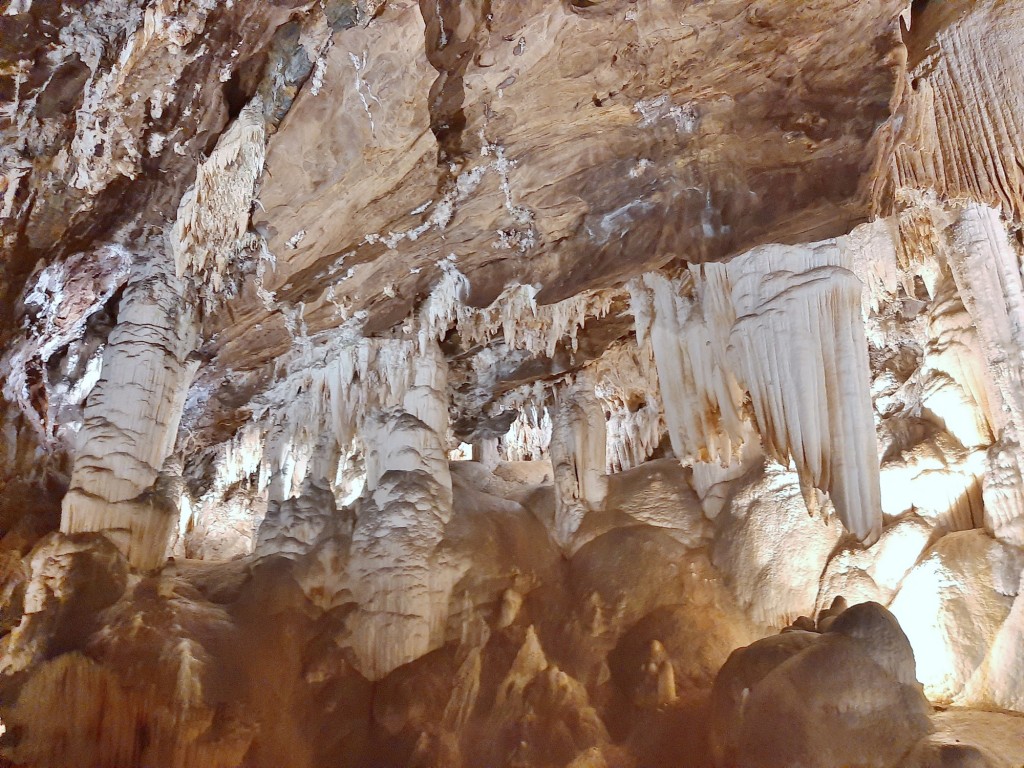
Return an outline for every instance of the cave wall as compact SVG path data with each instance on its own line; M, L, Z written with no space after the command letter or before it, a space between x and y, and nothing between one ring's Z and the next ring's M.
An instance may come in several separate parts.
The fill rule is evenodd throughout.
M1024 712L1024 600L1019 596L1024 557L1021 178L1022 10L1012 3L825 0L785 2L346 0L64 2L10 0L0 5L0 591L0 753L14 765L459 765L602 766L727 764L760 727L714 709L711 685L733 650L784 629L817 637L776 641L789 652L883 668L828 630L844 605L873 602L891 611L915 663L880 676L867 722L885 722L896 690L910 715L901 755L875 754L876 765L926 765L964 723L931 714L927 704ZM1017 753L990 740L978 747L1011 764Z

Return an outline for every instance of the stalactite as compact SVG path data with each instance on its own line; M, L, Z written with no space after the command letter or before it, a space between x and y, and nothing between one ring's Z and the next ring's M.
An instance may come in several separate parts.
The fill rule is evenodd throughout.
M627 342L612 348L585 369L595 381L595 392L607 415L606 467L608 473L619 472L638 466L649 458L658 447L665 429L661 400L658 394L658 377L649 343L641 347Z
M730 463L735 447L742 446L745 433L741 412L743 392L749 393L754 418L766 451L785 466L792 459L805 484L828 492L840 517L851 531L869 544L877 538L881 527L880 496L866 344L861 316L861 282L847 267L848 257L834 240L805 247L764 246L727 262L691 267L692 285L649 272L632 284L639 341L650 333L658 372L666 422L674 450L681 459Z
M1021 449L1019 445L999 441L990 446L988 450L982 488L985 528L997 538L1020 547L1024 547L1024 481L1019 458Z
M963 303L973 319L983 348L998 407L989 408L994 433L998 433L1009 427L1021 429L1024 424L1024 380L1022 370L1024 355L1024 282L1021 277L1020 262L997 211L980 205L969 205L962 213L954 227L954 242L949 254L949 264Z
M560 343L565 342L575 351L578 347L578 333L590 319L604 317L610 310L612 303L620 292L612 290L584 292L566 300L546 305L536 303L539 287L518 284L507 286L489 306L479 309L464 305L470 289L470 282L449 259L437 262L443 274L419 309L417 325L421 348L431 339L441 339L450 327L455 327L467 344L488 344L500 336L510 349L552 356Z
M286 363L289 374L262 395L253 414L254 422L264 425L267 434L261 469L261 486L267 486L269 502L282 501L293 496L307 475L310 459L316 453L322 457L317 460L332 463L336 455L342 463L362 449L361 429L366 419L376 410L400 406L410 391L415 390L413 358L416 346L410 341L395 339L367 339L351 327L343 327L320 346L297 350ZM336 463L332 472L325 466L316 471L330 481L346 469ZM278 403L286 403L285 407L274 407Z
M998 207L1014 218L1024 216L1024 192L1017 162L1024 153L1024 122L1020 87L1024 80L1024 55L1015 32L1024 21L1024 9L1014 3L987 3L976 12L961 12L939 29L907 76L907 87L902 89L898 117L887 150L879 153L880 161L888 166L878 173L874 182L876 207L886 213L910 190L933 190L943 199L974 200Z
M86 376L75 382L46 382L48 407L40 411L29 384L29 369L34 364L44 368L53 356L86 334L86 324L128 279L132 258L123 246L111 244L92 252L77 254L64 261L52 264L39 271L29 282L22 303L34 313L33 321L26 323L23 340L6 354L0 364L4 372L2 394L8 400L17 405L23 415L44 440L49 441L61 426L59 419L62 406L79 404L89 394L101 371L102 355L94 354L87 364Z
M731 331L730 357L751 397L755 418L767 452L785 464L791 457L804 481L828 493L844 525L861 540L873 544L882 529L877 453L869 385L870 372L861 316L861 283L852 272L834 263L840 260L838 249L827 245L801 249L774 247L756 250L725 265L708 265L707 271L718 271L730 285L737 320Z
M500 451L507 461L522 461L526 460L539 461L547 457L552 435L552 420L548 408L543 405L544 401L542 397L538 406L537 401L531 401L521 406L518 414L505 435L500 438Z
M257 96L241 110L238 117L222 135L210 156L197 167L195 184L182 196L170 241L178 276L193 275L216 293L222 290L231 262L242 247L242 240L247 231L255 185L263 170L265 150L265 133L262 97Z
M719 326L728 327L733 321L728 303L720 305L725 315L714 315L720 306L704 305L685 295L687 291L683 284L656 273L647 273L631 283L632 304L637 315L637 341L642 345L649 336L657 368L666 425L673 449L678 457L729 463L734 452L741 444L743 433L740 411L742 395L732 371L725 363L721 337L717 336Z
M996 396L986 375L987 361L974 324L949 273L945 271L945 277L936 283L934 296L928 311L928 341L925 351L923 378L928 382L922 403L945 428L966 447L982 446L991 443L998 416L993 411L992 397Z
M983 485L986 504L986 522L990 530L1008 532L1021 525L1014 520L1024 509L1024 487L1019 480L1022 474L1018 452L1004 449L1018 443L1024 421L1024 291L1020 261L998 212L988 207L972 204L963 210L953 229L953 244L949 254L949 264L964 304L974 321L988 376L983 379L991 389L986 415L1001 447L990 450L989 469Z

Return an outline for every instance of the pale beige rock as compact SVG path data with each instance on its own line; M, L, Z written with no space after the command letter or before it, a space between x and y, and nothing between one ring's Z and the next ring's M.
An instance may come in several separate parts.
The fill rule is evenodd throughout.
M1024 717L1007 713L954 709L934 713L932 720L937 731L919 745L907 756L905 764L909 768L935 768L948 765L967 766L981 768L1012 768L1024 762Z
M842 597L852 604L870 601L888 604L906 575L913 568L933 537L932 527L919 518L907 517L884 529L878 542L869 549L854 545L843 547L830 558L822 576L816 604L818 611L824 610L835 598Z
M737 599L754 621L775 628L784 627L798 616L814 613L819 580L832 550L842 534L840 522L833 517L811 516L807 512L797 475L769 461L762 472L755 472L736 482L736 490L728 507L717 519L713 555L714 563L725 575Z
M947 531L972 529L981 525L984 519L982 496L982 480L986 468L985 453L980 450L968 451L947 433L932 432L916 443L899 452L891 451L881 466L880 476L883 493L883 512L894 518L909 512L915 513L933 525Z
M917 659L917 676L930 699L937 701L960 700L971 677L984 661L1010 611L1018 591L1024 554L993 539L980 529L949 534L941 539L906 577L890 605L910 641Z

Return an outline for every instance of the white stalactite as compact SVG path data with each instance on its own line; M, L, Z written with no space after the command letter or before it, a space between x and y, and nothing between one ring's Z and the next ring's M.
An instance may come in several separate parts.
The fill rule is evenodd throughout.
M324 343L297 350L286 364L290 373L257 401L253 419L265 425L267 435L260 484L268 486L268 499L282 501L293 496L304 479L315 448L330 433L340 457L351 457L360 446L362 426L368 416L380 409L400 406L414 383L413 362L416 348L411 341L392 339L368 339L346 326ZM343 470L335 466L334 475Z
M954 283L946 272L945 279L937 281L928 313L928 341L925 351L923 377L927 382L922 404L947 431L967 447L985 446L992 442L994 422L991 385L987 380L985 355L972 319L966 310Z
M733 373L725 363L724 343L729 336L722 336L720 329L729 327L734 320L729 302L707 306L685 295L688 286L658 273L647 273L631 283L632 304L637 314L637 342L642 345L649 336L658 372L665 422L673 449L678 457L729 464L734 453L741 445L744 432L740 412L742 393Z
M1011 445L1016 449L1024 424L1024 287L1019 259L997 210L973 203L965 208L953 228L954 240L949 256L949 263L961 297L975 324L987 370L987 376L976 375L993 390L989 397L991 404L986 415L999 442L989 453L989 465L983 485L986 527L992 532L1020 541L1020 516L1024 511L1024 486L1018 450L1008 450Z
M595 391L608 416L607 425L606 469L609 474L626 470L638 466L649 458L658 447L665 429L661 401L658 392L658 376L649 342L640 347L632 344L621 344L609 350L586 369L596 382Z
M500 440L500 447L505 459L509 461L540 461L547 458L552 437L552 418L542 399L538 402L532 401L523 405L508 431Z
M861 283L853 273L837 264L840 249L828 245L814 248L760 248L726 265L708 265L727 274L737 320L731 332L730 356L750 394L755 417L766 451L785 464L791 457L804 482L828 493L845 527L868 545L878 539L882 527L877 451L869 387L870 375L861 311Z
M990 409L993 431L998 434L1009 426L1019 431L1024 423L1024 374L1021 367L1024 362L1024 288L1018 256L1011 243L998 211L979 205L970 205L962 213L954 227L954 243L949 256L949 263L963 302L975 323L986 358L989 380L996 391L993 400L1001 406Z
M417 328L422 349L430 339L441 339L451 327L455 326L465 343L486 345L501 336L510 349L527 351L534 354L554 355L559 343L567 343L575 352L578 344L578 333L590 318L603 318L610 310L618 291L589 291L552 304L538 304L536 300L539 288L534 285L510 285L486 308L478 309L462 304L469 293L470 283L450 260L439 262L443 275L419 309Z
M53 356L85 335L87 322L127 280L131 264L130 254L120 245L109 245L92 252L74 255L66 260L48 265L30 280L23 299L24 306L35 311L35 317L26 330L24 341L13 348L0 362L0 370L5 371L2 394L10 401L17 404L22 413L44 439L51 439L56 428L60 427L61 407L77 405L88 395L101 370L103 356L97 355L90 359L87 375L77 382L59 382L48 391L49 413L38 413L33 405L28 371L33 362L45 366Z
M804 247L762 246L729 262L690 267L692 284L649 273L632 284L639 342L650 332L670 438L680 460L729 462L746 435L740 409L744 392L748 392L755 422L766 451L785 466L792 459L808 492L812 486L828 493L847 528L868 544L877 539L881 526L880 493L866 342L861 315L861 282L848 268L848 256L835 240Z

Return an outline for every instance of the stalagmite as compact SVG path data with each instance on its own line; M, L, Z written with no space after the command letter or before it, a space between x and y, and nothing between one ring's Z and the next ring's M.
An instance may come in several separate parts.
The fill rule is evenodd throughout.
M325 480L309 476L303 483L297 495L282 501L268 504L267 513L260 525L253 550L259 555L276 554L301 555L308 552L337 514L336 503L334 495Z
M555 505L554 537L562 545L567 547L588 511L602 510L607 493L606 462L606 422L603 410L598 402L590 378L582 374L559 398L552 421L551 457L556 494Z
M435 342L428 344L425 355L413 361L412 384L400 406L380 410L364 424L364 443L371 448L367 458L367 489L370 495L361 506L352 539L349 572L350 588L359 605L352 643L362 673L375 680L440 645L449 592L456 576L438 559L436 550L452 512L452 486L447 461L447 449L443 442L448 420L445 363Z
M634 768L641 766L932 768L944 764L1024 766L1024 134L1024 0L720 0L510 0L0 0L0 767L319 768Z
M472 445L472 459L479 462L490 471L493 471L500 461L500 456L498 442L498 437L484 439Z
M183 198L167 246L137 260L104 356L103 374L87 405L70 489L63 503L62 531L109 531L135 568L152 569L164 561L178 517L178 498L169 498L157 475L172 450L187 393L199 363L190 356L198 344L197 298L186 288L191 283L201 294L204 286L218 292L246 231L255 181L262 170L264 143L262 101L257 96L224 133L210 158L198 168L196 184Z
M183 281L175 276L166 256L158 249L153 253L139 256L123 298L117 324L104 351L103 374L85 407L85 422L79 434L77 454L69 491L64 499L61 529L68 533L104 530L118 544L133 567L145 570L159 566L165 558L178 515L176 499L168 498L157 478L173 447L185 399L198 363L188 358L196 344L196 320Z

